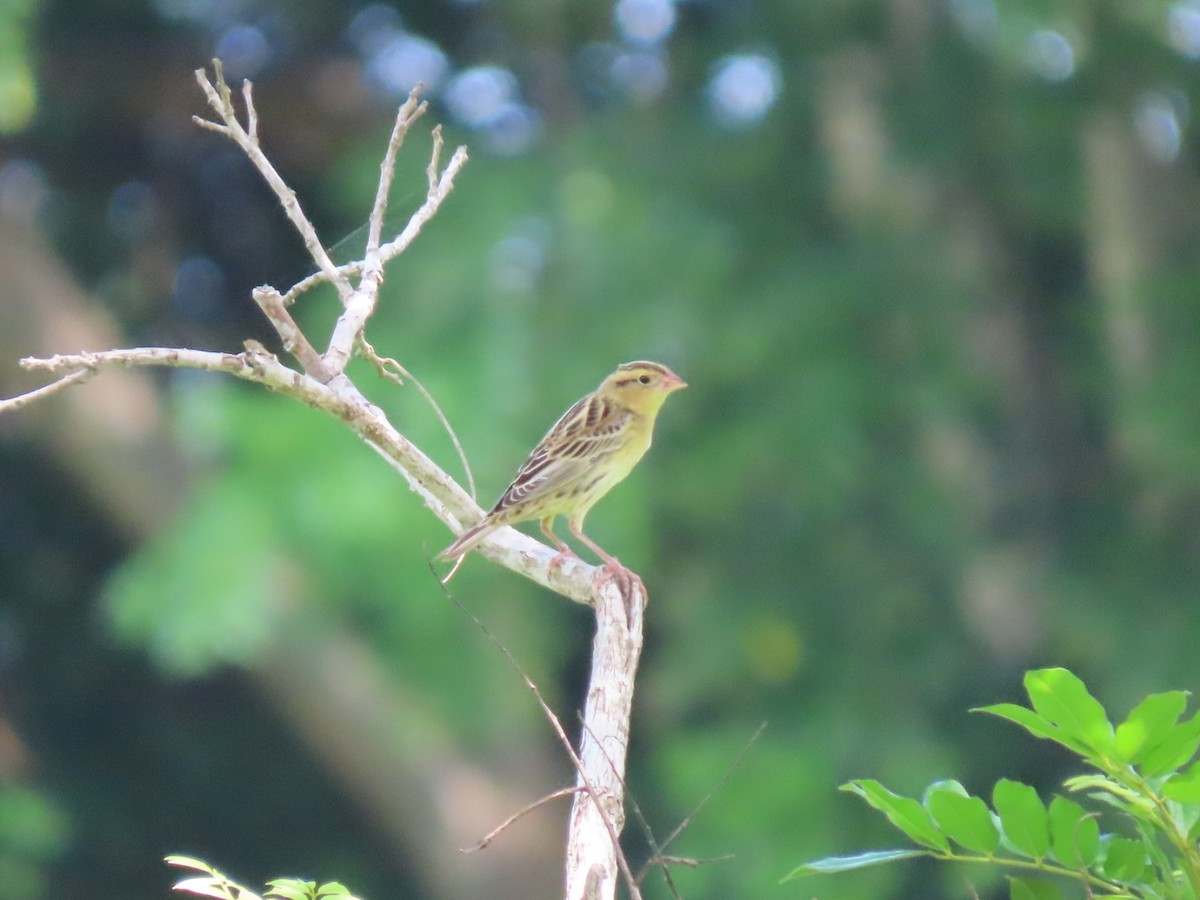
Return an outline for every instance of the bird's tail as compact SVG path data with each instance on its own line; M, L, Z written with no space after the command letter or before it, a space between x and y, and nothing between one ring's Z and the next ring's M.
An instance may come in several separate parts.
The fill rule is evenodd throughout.
M499 526L495 523L485 519L462 533L453 543L438 554L438 559L446 561L459 559L476 546Z

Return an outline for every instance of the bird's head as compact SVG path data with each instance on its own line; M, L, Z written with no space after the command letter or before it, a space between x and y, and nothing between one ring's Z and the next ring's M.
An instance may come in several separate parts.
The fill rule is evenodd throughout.
M656 414L669 394L687 386L686 382L664 365L648 361L636 361L621 365L600 385L599 394L633 411L652 415Z

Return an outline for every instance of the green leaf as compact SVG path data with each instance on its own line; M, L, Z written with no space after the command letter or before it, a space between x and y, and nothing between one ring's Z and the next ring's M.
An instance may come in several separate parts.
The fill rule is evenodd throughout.
M283 900L311 900L316 888L315 882L292 878L280 878L266 882L271 890L265 895L270 898L277 897Z
M798 867L782 879L783 882L814 874L828 874L854 870L885 863L929 855L926 851L913 849L897 849L894 850L871 851L848 856L832 856L806 863Z
M1099 828L1096 818L1074 802L1064 797L1056 796L1049 805L1049 821L1052 847L1055 857L1065 866L1072 869L1082 869L1088 867L1096 860L1099 850Z
M1173 775L1162 787L1162 793L1169 798L1182 803L1200 803L1200 761L1190 767L1185 773Z
M212 875L220 874L208 864L201 860L183 855L168 855L163 859L167 864L180 867L187 868L208 873Z
M1088 691L1082 680L1065 668L1050 668L1026 672L1024 683L1034 710L1044 718L1097 753L1104 755L1112 755L1115 745L1114 730L1103 707Z
M1062 894L1057 885L1051 882L1033 880L1021 878L1012 878L1010 884L1010 892L1011 900L1062 900Z
M196 876L180 880L173 886L173 890L221 900L234 900L237 896L229 886L225 879L214 876Z
M857 794L873 807L884 813L891 823L920 845L946 853L951 849L946 838L938 829L928 811L916 800L894 794L877 781L870 779L860 779L844 785L840 789Z
M1115 747L1118 757L1128 764L1135 764L1141 761L1143 753L1159 744L1174 726L1186 706L1188 694L1184 691L1170 691L1165 693L1151 694L1142 700L1116 729Z
M1141 842L1119 837L1113 837L1106 842L1103 872L1107 878L1124 883L1136 882L1140 881L1149 863L1145 849Z
M1004 833L1013 847L1020 852L1037 859L1044 857L1050 850L1050 837L1047 811L1034 787L1008 779L1001 779L995 786L993 792L993 805L1000 818Z
M1036 737L1052 740L1083 756L1088 755L1089 749L1081 742L1054 725L1034 711L1020 705L1009 703L1004 703L975 708L972 712L983 712L1008 720L1024 728Z
M1156 777L1179 769L1192 759L1200 746L1200 711L1190 719L1171 728L1157 745L1146 750L1142 757L1139 767L1145 777Z
M951 781L935 783L926 792L925 803L937 824L946 835L968 850L989 855L993 854L999 847L1000 836L987 806L980 798L969 796L960 783Z
M316 893L318 900L335 897L342 898L347 898L347 900L355 900L349 889L339 882L334 881L321 884Z

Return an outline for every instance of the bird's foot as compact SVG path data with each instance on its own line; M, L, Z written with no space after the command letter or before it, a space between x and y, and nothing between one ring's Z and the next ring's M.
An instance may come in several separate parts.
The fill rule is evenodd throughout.
M553 575L566 562L569 560L579 561L579 557L570 549L565 547L560 549L549 562L548 567L548 571Z
M627 625L632 626L633 617L632 612L632 605L639 594L642 602L649 598L642 579L637 574L620 564L621 563L615 557L607 559L594 580L594 590L599 591L609 582L615 583L622 597L625 607Z

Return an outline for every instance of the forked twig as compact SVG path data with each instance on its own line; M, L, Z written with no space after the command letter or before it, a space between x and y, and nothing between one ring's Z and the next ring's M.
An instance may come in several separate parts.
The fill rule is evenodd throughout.
M338 272L311 223L303 211L294 191L288 186L263 151L258 140L257 115L249 82L244 82L243 98L247 108L247 126L242 126L238 119L231 92L224 78L222 65L219 60L213 60L215 85L209 78L205 69L197 69L194 74L211 107L219 118L219 123L196 115L192 118L198 125L228 137L238 145L262 175L280 203L293 226L300 234L307 250L320 269L335 286L343 303L348 301L352 288L348 280Z

